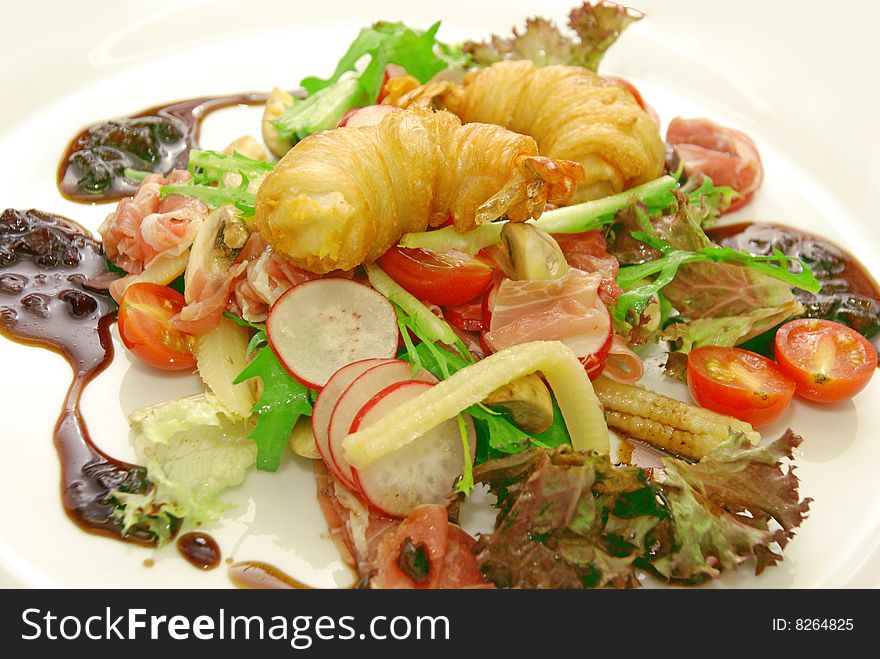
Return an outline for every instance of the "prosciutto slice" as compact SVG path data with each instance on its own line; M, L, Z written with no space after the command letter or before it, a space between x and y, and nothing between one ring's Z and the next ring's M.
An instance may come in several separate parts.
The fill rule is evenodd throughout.
M483 578L472 552L475 540L459 527L449 522L446 508L439 505L426 505L418 507L403 521L385 517L366 505L360 498L335 479L321 460L315 460L314 467L317 481L319 502L334 541L345 561L356 569L361 578L374 588L426 589L445 588L493 588ZM406 568L405 549L417 551L427 569L420 574Z
M557 234L553 236L570 266L586 272L598 272L602 277L598 290L600 298L606 305L612 306L623 292L616 281L620 265L617 259L607 251L607 242L599 231L594 230L588 232L573 234Z
M379 546L386 534L394 532L401 521L383 515L370 508L331 474L322 460L314 460L313 465L316 477L319 503L328 525L331 537L339 550L343 560L356 570L361 577L369 578L378 564Z
M99 228L106 254L113 264L131 274L138 274L160 258L168 258L181 255L191 246L200 225L209 212L207 206L200 200L185 195L170 195L164 199L159 198L161 185L173 185L187 182L192 178L187 171L175 170L166 179L158 174L151 174L141 183L134 196L122 199L115 210L105 220Z
M229 310L252 322L262 322L266 320L269 309L284 292L293 286L321 276L296 267L272 248L259 232L253 232L239 256L239 262L247 264L242 276L237 276L231 287L231 297L229 301Z
M571 337L587 335L593 332L607 331L607 312L598 297L598 288L602 278L599 273L587 273L572 267L564 277L554 280L521 281L503 280L499 286L495 297L489 329L485 336L487 343L496 351L519 344L537 340L561 340Z
M189 302L171 322L176 328L194 335L201 334L217 326L224 310L228 310L252 322L262 322L266 320L269 309L281 294L296 284L321 276L297 268L272 249L259 232L252 232L231 268L220 273L188 272L187 297Z
M729 210L734 210L745 204L763 182L763 167L757 147L750 137L737 130L717 124L707 119L685 119L677 116L670 123L667 133L667 142L674 146L684 164L685 173L690 177L703 174L711 178L716 186L728 186L740 193L742 197L734 201Z
M630 348L626 340L615 333L604 365L603 374L611 379L624 384L633 384L639 381L644 374L644 365L641 358Z

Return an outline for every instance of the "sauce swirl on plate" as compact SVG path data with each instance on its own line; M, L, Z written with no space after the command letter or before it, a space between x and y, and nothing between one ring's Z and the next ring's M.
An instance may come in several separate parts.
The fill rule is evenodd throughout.
M845 250L828 240L795 228L770 223L740 223L711 229L707 233L712 240L722 245L753 254L772 255L774 247L788 256L799 258L805 262L822 284L822 290L816 294L797 289L793 293L805 309L805 316L832 320L848 325L873 341L876 348L880 339L880 288L862 264Z
M265 102L267 94L243 93L229 96L203 97L157 106L127 117L114 119L88 126L70 142L58 168L57 182L60 194L73 201L87 203L112 201L134 194L139 184L138 180L126 174L126 170L167 175L174 169L187 169L189 149L197 147L201 120L212 111L238 104L253 105Z
M84 530L141 543L153 543L155 537L145 529L133 528L123 538L121 521L114 513L117 507L109 494L114 491L145 492L150 488L145 468L116 460L103 453L92 441L79 409L83 388L109 364L114 354L108 326L115 320L115 305L107 295L88 287L87 282L108 273L100 245L84 229L66 218L35 210L23 211L8 209L0 215L0 333L22 343L44 347L60 353L70 364L74 375L54 431L54 442L61 462L62 480L62 499L66 512Z

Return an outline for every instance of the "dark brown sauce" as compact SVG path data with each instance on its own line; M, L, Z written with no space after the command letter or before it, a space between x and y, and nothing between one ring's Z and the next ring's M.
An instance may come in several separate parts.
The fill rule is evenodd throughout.
M177 549L189 563L202 570L209 570L215 568L220 564L221 554L218 544L210 535L199 532L191 532L183 535L177 541Z
M247 93L226 96L195 98L154 107L130 116L106 121L88 126L71 141L59 165L57 177L58 188L63 196L73 201L86 203L107 202L134 194L139 183L125 175L125 169L169 174L173 169L187 168L189 149L197 147L201 120L212 111L238 104L251 105L265 103L267 94Z
M84 530L140 543L154 543L154 537L145 529L134 527L124 538L119 518L113 515L116 506L109 496L112 491L144 492L149 489L145 468L116 460L103 453L92 441L79 409L80 397L85 386L110 363L114 354L108 328L115 318L115 306L109 296L86 287L86 281L107 273L100 245L85 230L66 218L34 210L22 211L9 209L0 214L0 333L21 343L48 348L64 356L73 369L74 377L66 396L54 433L54 441L61 463L63 505L68 515Z
M226 572L230 580L236 587L244 589L313 589L312 587L304 584L271 565L257 561L245 561L233 563Z
M826 239L802 230L780 225L764 223L739 223L710 229L707 233L714 242L754 254L771 254L774 247L787 255L803 259L823 285L818 295L795 289L794 295L806 309L806 316L826 318L847 324L874 341L876 347L880 341L880 287L862 264L844 249Z

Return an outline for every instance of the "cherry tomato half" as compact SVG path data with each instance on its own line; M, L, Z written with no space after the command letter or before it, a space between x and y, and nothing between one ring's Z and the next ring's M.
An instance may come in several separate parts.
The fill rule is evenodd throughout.
M867 339L852 328L829 320L803 318L786 323L778 330L775 340L775 356L781 370L794 380L798 395L818 403L832 403L850 399L865 387L876 370L878 361L877 351Z
M758 354L737 348L707 346L693 349L688 356L687 367L687 383L692 396L699 405L713 411L740 419L757 428L767 424L779 417L789 407L795 391L795 382L780 370L774 362Z
M430 250L401 248L394 246L377 260L384 271L406 290L419 299L441 306L464 304L474 299L486 289L492 279L493 267L460 251L436 252Z
M635 85L626 79L618 76L608 75L604 75L603 77L606 81L611 82L626 89L634 98L640 107L644 110L647 110L646 105L641 94Z
M141 282L133 284L127 288L121 300L118 315L119 332L125 346L142 361L154 367L166 370L185 370L195 368L196 360L192 353L193 336L172 328L170 321L185 305L184 296L168 287L152 283Z

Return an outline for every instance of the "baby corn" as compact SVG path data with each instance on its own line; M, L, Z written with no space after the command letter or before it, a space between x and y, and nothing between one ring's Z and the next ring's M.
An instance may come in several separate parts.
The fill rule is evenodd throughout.
M728 438L731 432L741 432L754 444L760 440L760 434L745 422L676 400L637 386L618 383L605 377L600 377L593 384L595 392L605 410L608 427L634 438L689 459L699 460L712 448Z

